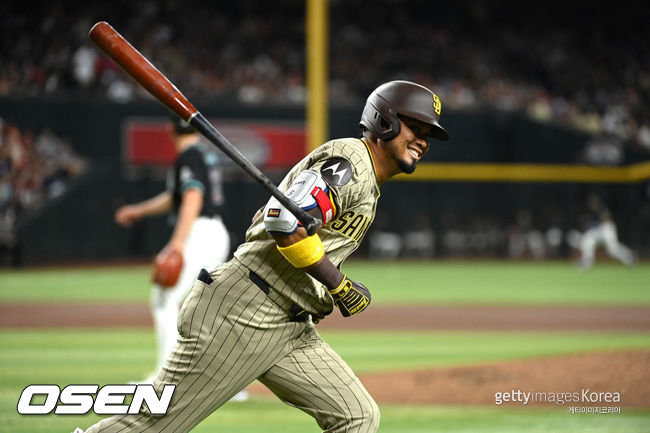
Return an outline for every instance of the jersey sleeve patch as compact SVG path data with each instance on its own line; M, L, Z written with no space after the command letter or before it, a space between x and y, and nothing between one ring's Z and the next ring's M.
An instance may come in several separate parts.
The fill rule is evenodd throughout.
M322 177L328 185L338 187L346 185L352 177L353 173L353 169L349 161L340 157L335 157L327 160L321 167L320 172Z

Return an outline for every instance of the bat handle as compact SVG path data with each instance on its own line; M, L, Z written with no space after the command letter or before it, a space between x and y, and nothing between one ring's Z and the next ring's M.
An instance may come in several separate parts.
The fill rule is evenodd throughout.
M322 225L322 221L306 212L284 194L256 167L249 161L211 124L207 120L201 113L197 111L190 118L188 122L193 126L222 151L234 162L248 174L264 188L294 215L300 222L310 236L316 233Z
M307 232L310 236L314 234L319 230L322 225L322 221L315 217L304 212L307 218L299 218L299 219L305 228Z
M293 214L303 226L306 230L309 236L315 234L322 226L322 220L310 214L301 208L294 202L285 195L276 187L267 189L271 194L273 196Z

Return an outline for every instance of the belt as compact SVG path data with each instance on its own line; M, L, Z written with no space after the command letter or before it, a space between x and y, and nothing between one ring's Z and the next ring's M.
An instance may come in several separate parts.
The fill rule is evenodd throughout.
M292 302L289 307L289 311L288 311L291 316L291 321L298 322L303 322L309 318L310 314L315 323L325 317L314 313L310 313L306 311L297 304ZM249 273L249 279L263 292L268 296L271 292L271 286L259 276L251 270Z

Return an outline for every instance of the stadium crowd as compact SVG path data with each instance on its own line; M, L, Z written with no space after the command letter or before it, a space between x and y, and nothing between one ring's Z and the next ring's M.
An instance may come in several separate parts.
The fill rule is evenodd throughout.
M412 224L403 232L394 231L395 225L386 221L387 215L379 213L376 221L377 226L372 228L369 237L367 256L371 258L387 259L406 258L419 258L424 259L434 257L457 258L471 258L484 257L518 259L522 258L540 260L567 256L576 246L571 237L580 232L574 228L564 229L561 219L561 214L548 208L536 213L529 209L521 209L512 214L477 212L468 216L447 212L442 214L438 227L434 227L430 218L423 214L416 215Z
M66 189L71 178L78 175L83 171L85 163L72 149L67 141L57 136L51 130L46 129L36 134L29 130L22 130L15 125L0 119L0 250L12 249L16 241L18 218L29 210L37 208L47 200L60 196Z
M464 110L478 107L523 112L543 122L555 122L591 132L613 136L650 151L650 50L644 2L625 0L614 9L606 3L565 2L557 7L545 3L540 5L474 1L435 7L430 2L417 0L330 0L330 90L332 103L357 103L379 82L398 77L429 84L440 92L447 107ZM88 42L87 33L94 22L104 19L110 22L191 97L228 98L248 103L302 104L305 99L304 0L252 1L201 3L199 7L189 7L179 0L131 2L120 0L113 2L7 2L0 7L2 34L0 54L0 97L82 95L107 97L121 102L147 96Z

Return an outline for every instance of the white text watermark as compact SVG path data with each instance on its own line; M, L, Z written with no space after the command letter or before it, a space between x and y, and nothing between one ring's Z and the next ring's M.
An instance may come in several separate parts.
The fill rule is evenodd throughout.
M92 410L95 414L104 415L138 414L145 402L151 414L161 415L166 413L176 385L165 385L159 397L151 384L106 385L100 388L99 385L68 385L61 389L58 385L46 385L40 384L27 386L21 393L17 407L18 413L25 415L40 415L53 413L59 415L81 415L86 414ZM129 404L125 403L127 396L133 396Z

